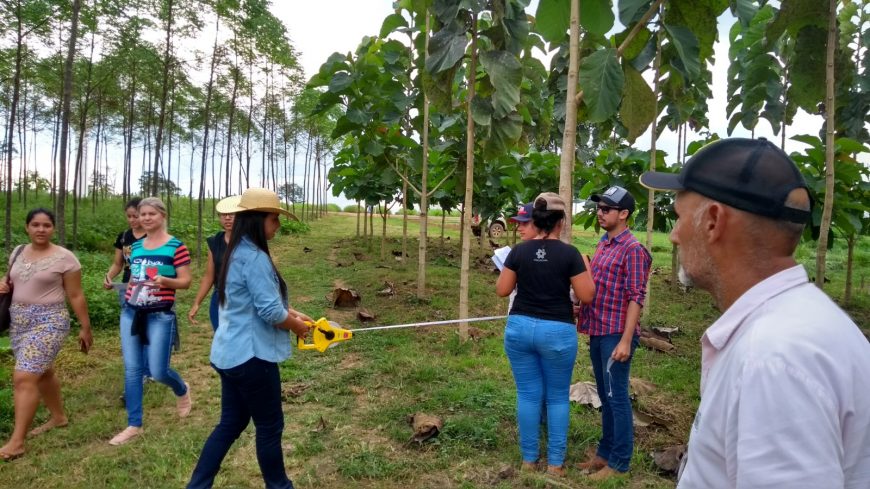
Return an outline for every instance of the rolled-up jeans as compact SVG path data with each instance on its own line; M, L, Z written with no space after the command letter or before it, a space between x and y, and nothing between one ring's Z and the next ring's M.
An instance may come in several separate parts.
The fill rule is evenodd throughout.
M539 319L517 314L510 314L505 331L504 347L511 366L517 390L517 413L522 460L526 462L536 462L539 457L539 436L542 406L546 403L547 435L547 461L549 465L562 466L565 459L569 421L569 396L570 384L578 347L576 328L572 323Z
M277 364L254 357L242 364L228 369L220 369L213 365L221 379L221 416L219 422L205 443L187 489L204 489L211 488L223 460L230 448L252 420L256 428L255 435L257 460L267 489L293 489L293 485L285 471L281 441L284 425L279 368Z
M147 316L147 335L149 344L145 345L139 336L131 334L135 309L129 306L122 309L121 318L121 344L125 370L125 402L128 414L128 426L142 427L143 378L146 358L152 379L170 387L176 396L182 396L187 392L187 388L179 374L169 367L170 353L175 335L176 317L173 311L150 312Z

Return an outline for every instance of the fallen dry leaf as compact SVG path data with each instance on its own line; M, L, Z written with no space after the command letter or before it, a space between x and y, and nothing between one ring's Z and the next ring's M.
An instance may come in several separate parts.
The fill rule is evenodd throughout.
M309 385L305 383L297 383L284 386L282 390L283 397L286 399L299 397L302 394L308 389Z
M362 299L356 290L348 288L339 287L334 289L332 302L334 307L341 307L350 308L357 307Z
M670 340L672 335L678 334L680 330L679 327L669 327L655 326L651 328L653 332L666 338Z
M600 408L602 404L597 392L597 388L594 382L579 382L571 385L569 393L569 400L575 402L585 405L588 405L596 409Z
M328 426L326 421L323 416L320 416L320 418L318 422L315 426L311 431L312 432L322 432L327 430Z
M314 250L310 248L306 246L307 247L303 247L303 252L305 253L309 253L313 251Z
M668 353L673 352L676 348L674 345L665 340L660 339L651 337L644 337L642 336L639 341L643 345L649 348Z
M396 291L394 283L385 280L384 284L384 288L376 293L377 296L386 297L390 297L395 295Z
M376 319L376 316L367 310L363 308L361 308L357 313L357 317L361 322L365 322L372 321Z
M651 455L656 466L664 472L676 474L686 453L687 448L687 444L683 444L665 448L665 449L657 451L653 451Z
M629 381L630 385L630 389L633 394L642 396L650 394L656 390L655 384L645 380L639 378L631 377Z
M651 425L656 425L664 427L668 427L669 423L665 420L657 416L640 411L636 407L632 406L632 411L634 426L641 427L647 427Z
M407 417L407 421L411 426L414 431L408 443L413 442L421 443L429 439L437 436L443 428L443 420L437 416L419 412Z

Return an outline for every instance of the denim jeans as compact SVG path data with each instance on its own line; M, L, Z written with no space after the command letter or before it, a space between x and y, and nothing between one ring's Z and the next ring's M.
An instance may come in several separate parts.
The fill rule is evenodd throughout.
M145 376L145 358L153 379L170 387L176 396L185 395L187 389L180 375L169 367L170 354L176 327L176 315L172 312L155 312L148 314L147 327L148 345L143 345L139 337L131 334L135 310L131 307L124 307L121 314L121 342L125 371L125 401L128 414L128 426L142 427L143 374Z
M622 472L628 471L633 451L633 423L631 402L629 398L629 379L631 359L638 343L638 336L634 336L631 346L631 357L625 362L614 361L609 362L613 351L622 338L622 333L613 335L595 336L590 337L590 356L597 387L597 392L602 403L602 434L597 451L597 455L608 461L608 466L617 471Z
M281 444L284 421L281 400L281 388L278 365L255 357L240 365L229 369L219 369L213 366L220 376L222 393L220 421L206 441L187 489L211 488L223 460L231 446L253 419L256 430L256 454L266 489L293 489L293 485L286 473Z
M212 293L209 306L209 319L214 332L217 330L219 323L219 303L217 289L215 288Z
M524 462L536 462L539 457L539 438L542 408L546 402L547 431L547 460L549 465L563 466L566 452L569 421L569 389L578 347L576 330L574 324L540 319L511 313L508 318L504 339L505 351L509 360L517 389L517 413L521 453Z

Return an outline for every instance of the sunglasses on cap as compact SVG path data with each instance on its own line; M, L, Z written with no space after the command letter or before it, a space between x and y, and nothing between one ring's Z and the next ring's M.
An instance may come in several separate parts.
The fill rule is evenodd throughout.
M607 214L612 210L620 211L621 209L614 206L600 205L596 207L596 211L605 214Z

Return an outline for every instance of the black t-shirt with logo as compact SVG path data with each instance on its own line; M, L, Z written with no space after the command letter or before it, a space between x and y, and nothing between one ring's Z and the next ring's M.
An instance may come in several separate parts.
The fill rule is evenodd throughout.
M123 284L129 282L131 273L130 270L130 260L132 244L145 236L144 234L141 238L136 238L132 230L128 228L126 231L119 233L113 245L116 249L121 250L124 263L122 279Z
M575 247L554 239L535 239L522 242L512 249L505 262L505 266L517 273L517 293L510 314L519 314L541 319L573 323L573 311L570 296L570 278L586 271L585 265L579 252Z

